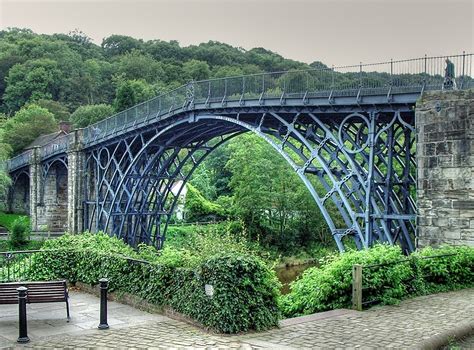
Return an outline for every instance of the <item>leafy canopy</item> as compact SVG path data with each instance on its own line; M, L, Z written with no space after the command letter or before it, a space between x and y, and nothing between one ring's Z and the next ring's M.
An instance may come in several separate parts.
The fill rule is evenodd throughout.
M76 128L83 128L87 126L102 120L114 114L114 109L112 106L104 104L97 105L87 105L78 107L71 116L71 120Z
M3 128L2 141L10 145L14 154L16 154L20 152L40 135L48 134L57 130L57 124L53 114L46 109L34 104L29 104L20 110L11 118L4 123Z

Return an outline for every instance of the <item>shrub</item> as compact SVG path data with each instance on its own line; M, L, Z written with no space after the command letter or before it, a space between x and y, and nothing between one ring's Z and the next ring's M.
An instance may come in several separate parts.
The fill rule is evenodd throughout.
M186 221L199 221L212 220L221 218L225 217L225 210L220 205L215 203L208 200L201 194L197 188L188 183L187 185L188 191L186 195L185 207L186 213Z
M224 333L234 333L252 330L261 330L277 325L279 317L279 310L276 302L279 291L279 284L274 273L260 260L254 257L242 255L237 253L231 254L217 254L205 261L194 271L182 269L179 283L172 284L170 306L177 311L189 316L206 326ZM214 287L214 294L211 298L204 293L206 285Z
M370 249L359 251L349 251L343 254L337 254L333 255L319 267L310 268L303 273L301 278L291 284L291 292L281 298L281 304L282 312L287 316L296 316L338 308L346 308L351 306L352 280L352 265L357 264L368 265L393 262L404 258L400 248L396 246L378 245ZM406 292L405 288L401 281L410 277L413 272L408 264L396 264L380 270L373 271L367 278L373 287L372 296L386 298L401 298ZM382 286L388 286L391 288L376 288Z
M10 245L15 248L18 248L28 243L31 230L30 225L29 219L25 217L20 217L15 220L11 226L11 229L9 237Z
M467 247L444 247L436 249L428 247L407 257L403 255L399 247L384 245L378 245L373 248L361 251L350 251L346 253L332 256L318 268L311 268L304 272L301 278L291 284L291 293L280 298L280 306L284 315L289 317L302 315L337 308L346 308L351 306L352 288L352 265L357 264L363 265L363 300L368 301L380 301L386 304L392 304L411 295L421 295L434 292L451 290L474 286L474 249ZM383 266L372 266L381 264Z
M262 330L277 325L279 314L277 300L279 289L279 284L274 273L260 258L236 251L229 247L212 255L198 257L189 251L166 248L159 256L154 248L141 246L137 253L120 240L103 234L92 234L86 233L82 235L65 235L56 240L46 242L43 248L48 250L34 255L27 277L32 280L39 280L65 278L72 282L80 281L84 283L95 284L102 277L109 277L111 290L133 294L163 307L168 307L189 317L218 332L233 333L251 330ZM214 296L205 295L205 285L212 285L214 289ZM141 258L146 262L140 262L136 260Z
M457 247L449 246L438 248L427 247L412 255L416 262L418 268L418 272L422 277L425 283L426 292L437 292L462 288L474 284L474 249L466 246L459 246Z

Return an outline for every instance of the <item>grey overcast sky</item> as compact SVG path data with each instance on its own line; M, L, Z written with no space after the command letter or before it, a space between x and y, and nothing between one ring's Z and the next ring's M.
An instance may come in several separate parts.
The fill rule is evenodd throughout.
M474 0L154 0L57 0L0 0L0 28L15 27L29 28L38 33L66 33L77 28L84 32L100 45L103 38L113 34L122 34L144 39L178 40L184 46L214 40L245 48L262 47L272 50L286 57L310 63L318 59L327 64L341 65L361 62L375 62L383 60L416 57L424 55L440 55L474 51Z

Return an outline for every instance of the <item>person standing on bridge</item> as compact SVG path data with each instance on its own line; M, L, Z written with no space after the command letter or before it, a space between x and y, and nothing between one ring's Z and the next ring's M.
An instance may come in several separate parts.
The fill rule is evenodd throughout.
M443 86L443 90L456 90L457 88L455 80L455 68L453 62L450 61L449 58L446 58L446 64L444 81Z

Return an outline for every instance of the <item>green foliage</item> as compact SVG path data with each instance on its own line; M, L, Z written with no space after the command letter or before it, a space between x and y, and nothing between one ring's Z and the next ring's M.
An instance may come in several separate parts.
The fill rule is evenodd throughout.
M10 69L6 80L7 85L3 99L9 111L15 111L19 109L26 103L30 101L34 101L40 99L50 99L59 97L57 93L58 87L58 83L60 82L62 73L56 62L50 59L38 59L29 61L23 64L16 64Z
M9 236L9 241L12 247L19 248L25 245L29 240L31 231L29 218L24 217L20 217L13 222L11 226L11 230Z
M350 307L351 303L352 277L352 265L357 264L369 265L396 261L402 259L403 255L399 247L379 245L369 250L357 251L350 251L343 254L336 254L329 258L319 267L310 268L303 273L302 277L292 284L290 294L282 297L281 307L284 314L290 317L333 309ZM374 274L371 278L377 285L389 284L392 288L375 291L375 293L389 293L393 297L402 297L405 292L400 281L410 276L411 271L408 265L395 265Z
M24 107L11 118L6 121L3 126L2 141L8 144L12 149L14 154L17 154L27 146L40 135L51 133L57 130L57 125L53 114L46 109L34 104L31 104Z
M155 96L155 91L153 87L143 80L126 80L119 83L116 92L116 97L114 103L115 108L117 112L127 109L141 102L143 102Z
M209 66L206 62L193 59L189 61L188 61L183 64L183 71L186 76L187 79L196 81L208 79L210 76L210 71Z
M44 240L30 240L24 244L20 249L23 250L37 250L41 248L44 242ZM18 250L18 247L14 247L9 240L0 240L0 252L13 251ZM0 260L0 264L1 266L1 262Z
M117 74L128 80L144 80L150 83L156 82L158 80L165 80L165 73L161 63L155 60L150 56L135 50L120 57L119 61L117 63Z
M343 254L337 254L325 260L320 267L311 268L305 271L301 277L291 285L291 293L280 298L280 306L284 315L290 317L308 314L331 309L351 307L352 271L352 265L357 264L363 265L363 301L381 301L387 304L395 303L404 298L411 296L468 287L472 287L474 283L474 249L469 247L446 247L435 249L430 247L413 254L409 258L405 257L398 246L378 245L372 248L360 251L350 251ZM443 256L435 258L425 258L433 256Z
M247 240L245 231L241 222L233 221L225 221L220 223L201 225L178 225L169 227L167 233L167 239L166 244L160 256L160 260L165 259L173 262L173 266L196 266L209 256L213 256L223 252L234 253L241 253L245 255L258 256L271 264L270 254L256 243Z
M275 301L279 293L278 282L274 273L261 261L254 257L237 254L221 254L209 258L194 271L186 270L180 271L180 283L173 284L171 305L174 309L189 316L207 327L223 333L235 333L253 330L260 331L277 325L279 317L279 311ZM213 286L214 294L211 298L203 292L206 285Z
M25 220L29 220L29 217L17 214L12 214L1 212L0 213L0 226L5 227L9 232L10 230L11 232L13 223L18 219L25 218Z
M108 56L114 56L124 54L140 49L143 45L143 41L135 39L131 37L122 35L111 35L103 40L101 45L104 50L104 53Z
M266 142L255 135L247 134L233 140L229 143L229 157L225 167L231 174L229 185L233 192L233 203L232 210L235 215L243 220L251 237L269 245L278 247L281 251L289 251L295 248L309 245L315 241L327 243L330 236L325 222L310 193L284 158L278 155L274 149ZM313 184L317 189L322 184Z
M211 41L207 43L185 47L181 47L177 41L169 41L155 40L145 41L122 35L112 35L104 39L101 46L97 46L83 32L75 31L68 34L38 35L29 30L13 28L0 32L0 102L0 109L11 114L27 103L45 99L57 101L71 111L84 104L113 104L116 94L116 86L112 83L117 77L123 80L143 80L152 85L159 85L161 90L167 90L185 83L191 79L197 80L228 75L250 74L265 71L276 71L289 69L310 68L306 64L285 59L279 55L265 49L255 49L247 51L225 44Z
M111 238L104 234L93 234L86 233L82 235L65 235L56 240L46 242L43 248L48 250L34 255L27 277L32 280L45 280L61 278L93 284L103 277L109 278L111 290L133 294L158 305L168 307L189 317L207 327L218 332L231 333L253 330L263 330L277 325L279 315L277 300L279 284L274 273L257 257L230 250L219 251L214 255L194 259L192 264L184 266L178 264L172 258L172 254L182 254L177 250L158 255L154 248L143 246L138 253L116 238ZM205 285L212 285L214 290L213 297L205 294ZM128 260L122 256L138 259L146 259L149 263L139 263Z
M0 200L3 199L3 203L7 203L6 197L7 199L8 190L11 184L11 180L8 173L4 167L0 166ZM2 126L4 122L0 125L0 163L8 159L12 151L11 146L3 141L2 133L3 134ZM0 215L1 217L1 212Z
M194 221L205 221L209 220L222 218L225 214L225 210L219 205L208 200L192 185L188 183L187 186L188 191L186 195L185 210L186 220L191 222Z
M98 105L87 105L78 107L71 116L71 120L76 128L83 128L87 126L102 120L114 114L114 109L112 106L104 104L100 104Z
M424 277L425 287L428 292L435 292L460 288L470 284L474 283L474 249L466 246L447 246L436 249L431 247L427 247L420 251L412 255L419 270L417 273ZM437 258L427 258L425 257L440 256Z
M56 121L58 122L65 121L69 121L70 117L70 114L68 110L65 106L58 102L57 101L40 99L41 100L36 101L36 104L41 107L46 109L53 114Z

